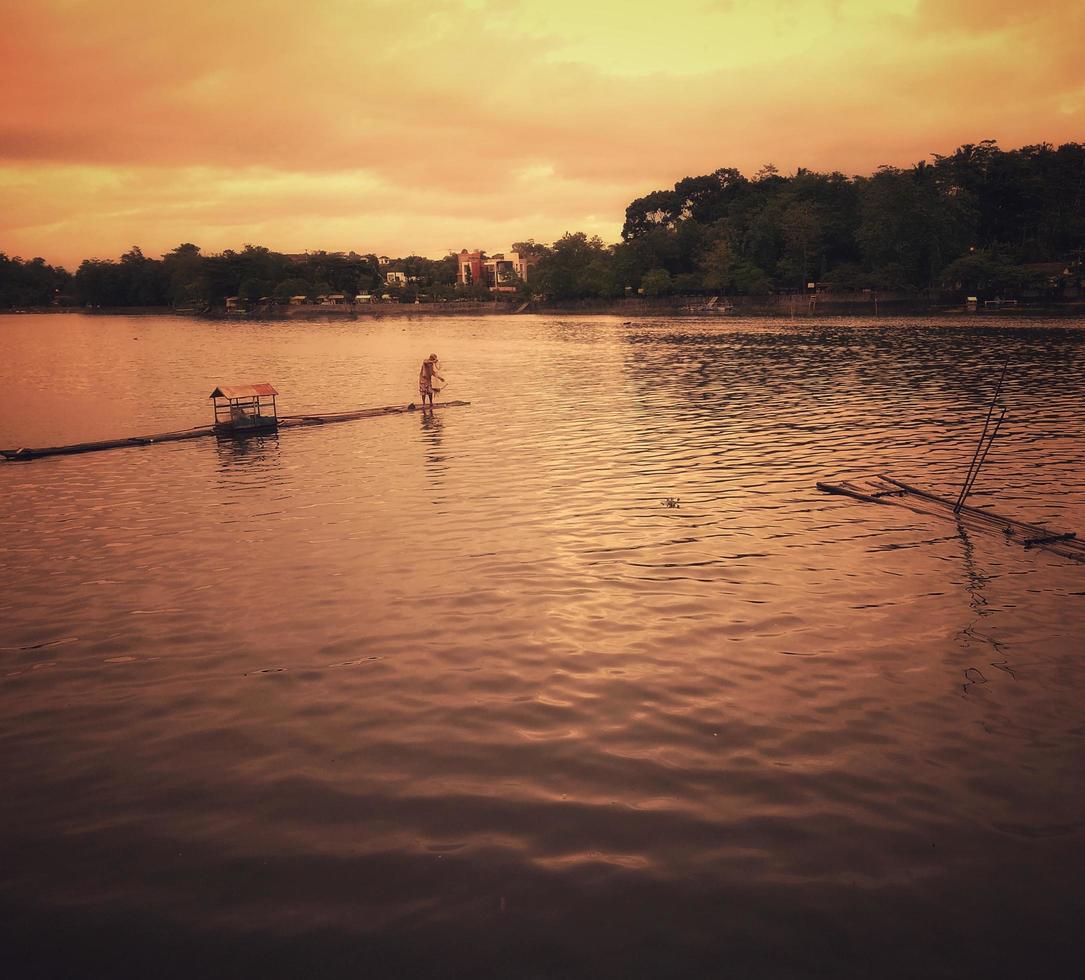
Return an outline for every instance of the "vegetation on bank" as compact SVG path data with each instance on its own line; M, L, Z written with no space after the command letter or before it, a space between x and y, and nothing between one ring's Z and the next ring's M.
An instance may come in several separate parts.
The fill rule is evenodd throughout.
M0 309L16 309L52 305L59 297L68 295L71 287L71 275L65 269L48 265L39 257L25 262L19 258L10 258L0 251Z
M629 285L649 295L704 291L738 296L804 290L809 282L835 290L943 291L982 294L1058 288L1051 280L1080 279L1085 247L1085 144L1038 145L1005 152L987 140L906 169L883 167L867 178L802 170L787 178L768 165L751 179L731 168L678 181L671 190L657 190L629 204L620 244L610 247L581 235L568 235L544 253L535 284L548 295L560 298L621 295Z
M1016 295L1027 292L1056 299L1066 288L1080 289L1085 251L1085 144L1038 145L1007 151L988 140L907 168L883 167L868 177L800 170L786 177L769 165L750 178L731 168L680 180L669 190L655 190L628 205L620 243L610 245L581 233L569 233L548 247L531 241L515 243L512 250L536 256L529 282L516 283L518 298L544 297L555 301L680 293L754 295L805 290L812 281L821 289ZM66 303L97 306L221 306L228 295L247 303L341 294L349 300L364 292L399 300L490 297L484 286L456 286L456 256L435 260L413 255L381 265L376 256L319 252L290 256L257 245L207 256L189 242L156 260L134 248L116 261L86 259L73 276L42 261L0 258L0 308ZM389 270L404 273L405 283L387 284Z

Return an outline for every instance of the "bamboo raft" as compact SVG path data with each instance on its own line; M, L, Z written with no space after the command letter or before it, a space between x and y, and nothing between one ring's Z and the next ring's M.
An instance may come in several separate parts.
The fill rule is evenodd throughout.
M920 514L955 520L968 529L999 533L1009 543L1019 544L1026 549L1039 548L1078 561L1085 562L1085 541L1078 540L1074 532L1058 532L1045 527L1020 521L964 504L957 509L957 502L915 487L883 474L835 483L817 482L817 489L827 493L847 496L867 503L899 505Z
M286 416L278 419L277 425L253 430L247 435L225 433L220 429L210 425L183 430L109 440L43 448L21 448L10 450L0 450L0 461L27 461L46 457L78 454L188 440L216 436L228 438L246 438L252 434L273 432L278 430L322 425L411 412L418 410L418 406L411 402L407 405L362 409L348 412L310 415ZM443 408L469 406L471 402L463 401L438 402L434 407Z

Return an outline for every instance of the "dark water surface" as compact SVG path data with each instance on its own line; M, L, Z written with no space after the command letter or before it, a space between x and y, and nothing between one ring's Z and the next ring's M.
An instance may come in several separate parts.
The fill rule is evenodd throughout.
M4 448L145 433L209 422L208 393L217 382L272 380L287 414L410 401L422 356L438 351L461 408L296 431L240 443L214 439L0 466L0 935L4 976L917 977L1078 975L1085 905L1085 567L905 511L819 495L814 481L883 471L939 491L960 483L1002 360L1009 355L1006 426L980 477L974 503L1085 534L1085 324L1002 320L615 321L539 318L261 324L60 316L0 318L0 443Z

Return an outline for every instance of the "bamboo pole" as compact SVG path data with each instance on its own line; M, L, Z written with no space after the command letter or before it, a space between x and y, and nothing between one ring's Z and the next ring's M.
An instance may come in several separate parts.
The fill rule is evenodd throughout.
M959 512L979 470L977 463L987 435L993 413L1009 364L1009 360L1007 356L986 417L983 429L954 509L955 514ZM1003 418L1006 412L1003 408ZM983 456L986 458L986 451Z
M998 420L974 469L969 480L963 488L954 509L955 513L959 513L964 504L965 500L970 494L976 478L988 454L1006 414L1007 409L1003 408Z

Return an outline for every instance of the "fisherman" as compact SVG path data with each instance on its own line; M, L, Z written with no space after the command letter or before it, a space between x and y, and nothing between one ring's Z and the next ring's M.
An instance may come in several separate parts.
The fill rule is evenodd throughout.
M443 385L445 379L440 375L438 358L435 353L431 353L422 363L419 376L419 391L424 409L428 397L431 409L433 406L434 385L432 380L436 377Z

